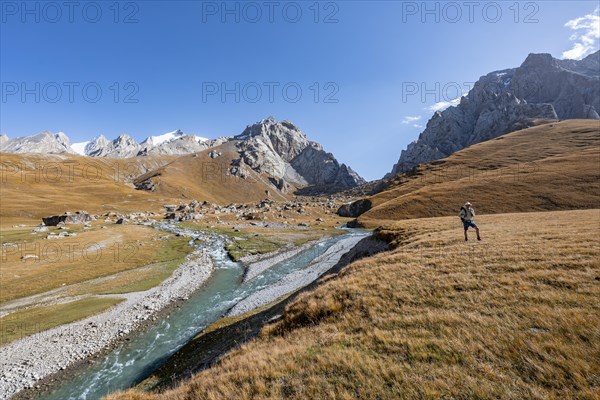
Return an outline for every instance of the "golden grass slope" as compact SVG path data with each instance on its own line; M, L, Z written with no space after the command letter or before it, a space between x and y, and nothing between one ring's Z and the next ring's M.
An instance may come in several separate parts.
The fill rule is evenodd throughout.
M378 232L396 246L394 250L355 262L311 292L304 293L287 308L281 320L264 328L260 336L227 355L213 367L198 374L177 388L160 394L149 394L133 391L108 396L109 400L136 399L186 400L199 399L439 399L597 399L600 395L600 285L599 210L569 211L484 215L477 219L485 241L464 243L457 217L428 218L397 221Z
M231 174L229 170L232 165L232 160L239 158L235 142L227 142L222 145L193 154L182 156L173 162L139 177L136 182L141 182L147 179L151 179L155 187L155 194L165 197L204 200L222 204L233 203L245 203L262 200L267 196L265 190L269 190L272 199L279 201L284 201L288 198L272 186L266 177L246 167L247 177L243 178ZM222 153L217 158L211 158L208 154L213 151Z
M153 156L122 159L96 158L68 155L12 154L0 153L0 226L4 227L19 223L35 221L39 223L42 217L67 211L83 210L98 214L110 211L125 213L139 211L161 211L161 205L195 199L223 204L255 202L264 199L268 189L271 199L284 202L289 198L273 187L265 176L246 168L248 175L245 179L230 175L229 170L232 160L239 157L234 143L228 142L215 148L184 156ZM155 191L137 190L132 182L141 182L149 178L155 183ZM207 154L213 150L222 152L222 156L213 159Z
M9 224L36 221L40 223L42 217L54 214L61 214L67 211L85 210L91 213L145 211L159 211L165 200L146 192L135 190L129 182L134 177L171 161L175 157L140 157L125 159L93 158L71 155L13 154L0 153L0 226L5 227Z
M104 229L77 232L77 236L51 240L46 239L46 234L31 235L30 230L3 232L1 239L2 244L13 242L13 246L2 246L0 254L0 304L16 299L34 295L103 277L115 276L108 284L102 286L98 282L82 294L94 292L94 288L102 288L107 292L112 288L117 288L131 282L139 282L138 278L144 276L140 271L122 282L116 278L116 274L133 270L153 264L176 260L181 263L185 255L191 251L186 239L171 237L161 240L162 232L147 226L110 224ZM165 279L169 275L159 274ZM55 232L60 232L55 228L51 229Z
M586 120L570 120L539 126L508 134L464 149L444 159L420 165L415 172L402 174L396 178L389 189L371 197L374 207L358 219L364 225L374 227L391 220L452 215L456 215L460 206L470 200L479 214L569 209L600 208L600 121Z

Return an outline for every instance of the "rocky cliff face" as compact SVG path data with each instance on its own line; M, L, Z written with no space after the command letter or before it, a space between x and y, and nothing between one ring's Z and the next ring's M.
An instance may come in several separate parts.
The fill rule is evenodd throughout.
M287 183L299 186L307 186L317 188L321 191L332 191L356 186L365 182L361 177L344 164L340 164L331 153L325 152L320 144L310 141L303 132L292 123L288 121L279 122L270 117L253 125L249 126L239 135L232 138L239 141L238 146L240 157L238 164L242 162L257 172L266 174L277 181L279 187L285 187Z
M84 150L84 154L87 155L92 156L96 154L101 154L104 150L109 147L111 142L103 135L99 135L99 136L95 138L91 141L86 144Z
M558 60L547 54L530 54L520 67L490 73L480 78L468 94L461 99L459 105L434 114L417 140L402 151L398 162L386 178L408 170L419 164L442 158L471 145L517 130L531 126L536 119L599 119L600 103L600 51L580 61L572 60Z

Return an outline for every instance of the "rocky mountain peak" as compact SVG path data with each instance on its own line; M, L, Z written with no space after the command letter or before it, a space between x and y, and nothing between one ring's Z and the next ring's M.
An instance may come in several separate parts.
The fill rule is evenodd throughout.
M66 134L62 132L59 132L54 135L58 143L63 145L65 148L69 148L71 145L70 139L69 138Z
M298 156L303 149L309 145L309 140L303 132L291 122L286 120L280 122L271 117L269 117L252 125L247 126L245 130L239 135L235 136L233 140L239 140L244 141L239 145L246 150L254 149L258 151L263 147L267 148L281 156L287 162L291 161L294 157Z
M100 157L123 158L132 157L137 155L140 146L133 138L126 134L121 134L114 140L110 141L101 135L86 145L85 153L90 156Z
M137 145L137 143L132 137L127 134L120 134L113 142L113 143L118 144Z
M295 125L289 121L277 121L271 116L245 128L240 135L235 136L233 140L240 141L237 145L240 156L239 160L257 172L266 174L279 182L279 186L285 187L287 183L299 186L308 186L328 190L353 187L364 182L360 176L344 165L340 165L333 155L324 151L321 145L315 142L311 142L305 134Z
M520 68L547 68L556 69L560 68L557 60L551 56L553 55L546 53L530 53L523 63L521 64Z
M71 145L68 137L62 132L57 134L47 131L42 132L31 136L19 137L12 139L7 138L0 142L0 150L4 152L15 153L73 153L70 147Z
M306 138L306 135L290 121L286 120L280 121L275 120L272 116L266 118L251 125L248 125L242 133L234 137L235 140L245 140L252 137L261 136L271 137L276 136L285 136L291 139L299 139Z
M156 136L150 136L139 145L129 134L122 134L112 141L101 135L89 141L71 144L69 138L63 133L54 134L46 132L24 138L10 139L4 135L0 140L0 150L9 152L72 153L95 157L123 158L153 155L180 155L194 153L234 142L228 146L236 148L239 156L231 161L230 174L245 175L248 167L275 183L276 189L284 191L293 186L297 188L311 188L321 192L350 188L365 183L363 179L349 167L339 163L331 153L327 153L319 143L313 142L293 123L287 120L279 121L272 117L268 117L245 128L242 133L234 137L226 137L210 140L194 135L189 135L179 130Z
M109 145L109 140L102 134L99 135L90 141L90 142L85 145L84 152L85 155L94 156L100 153L102 149Z
M563 68L570 71L576 72L576 73L591 77L600 78L600 50L596 52L589 55L581 60L558 60L559 65Z
M458 105L434 113L418 139L401 152L399 160L387 177L409 170L419 164L442 158L471 145L517 130L529 127L537 120L576 119L600 119L600 84L598 68L600 61L599 53L595 53L582 60L557 60L549 54L530 54L520 67L492 72L480 78L466 96L462 97Z
M91 144L105 145L109 143L109 140L102 134L100 134L100 135L94 138L90 143Z

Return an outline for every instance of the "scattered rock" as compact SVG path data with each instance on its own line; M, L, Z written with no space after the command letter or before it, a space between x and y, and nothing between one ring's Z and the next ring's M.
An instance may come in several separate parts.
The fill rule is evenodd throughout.
M32 233L47 232L49 230L47 226L44 225L40 225L38 226L32 230Z
M56 215L42 218L44 225L49 226L58 226L61 222L64 224L80 224L88 222L92 220L92 218L87 212L83 211L78 211L74 214L67 212L62 215Z
M222 154L223 153L213 150L208 153L208 154L210 158L214 159L221 156Z

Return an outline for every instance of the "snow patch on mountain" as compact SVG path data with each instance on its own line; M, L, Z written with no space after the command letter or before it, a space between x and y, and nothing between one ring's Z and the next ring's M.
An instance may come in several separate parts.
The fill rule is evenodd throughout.
M88 155L86 153L86 148L89 143L91 143L91 141L87 141L83 142L73 143L71 146L71 150L80 155L84 156Z

